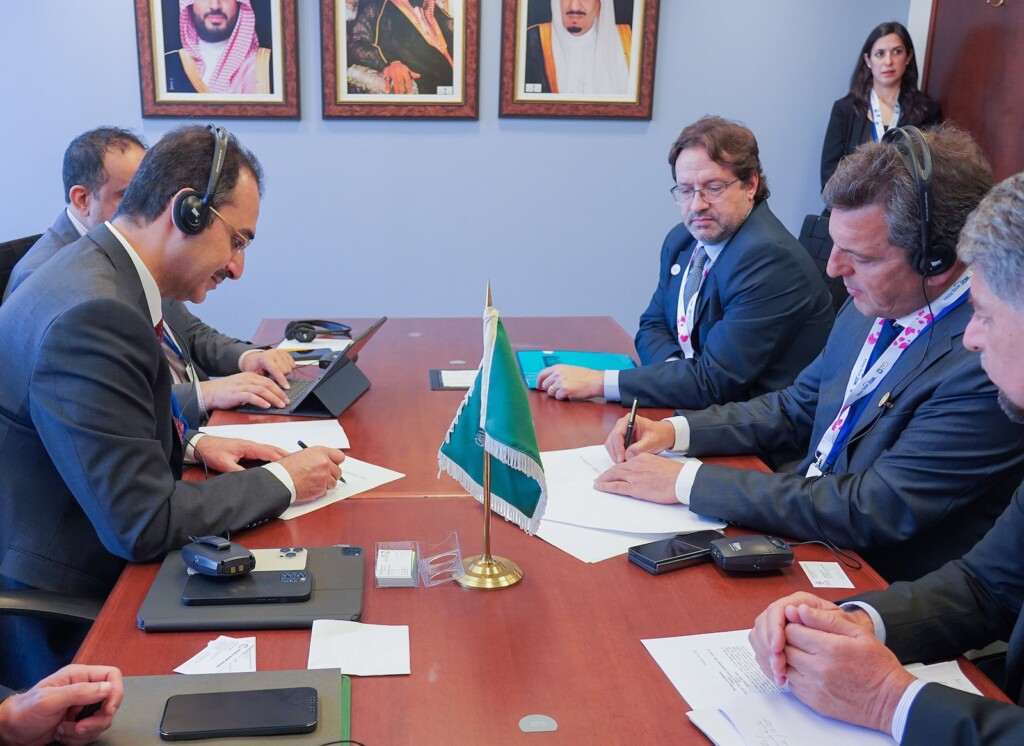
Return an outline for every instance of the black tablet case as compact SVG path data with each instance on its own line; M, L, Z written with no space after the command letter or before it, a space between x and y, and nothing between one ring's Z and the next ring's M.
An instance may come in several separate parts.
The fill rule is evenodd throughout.
M364 579L364 555L361 549L349 547L309 548L307 567L313 579L312 597L308 601L299 603L272 603L202 606L188 606L182 603L181 596L188 577L185 564L178 551L171 552L165 559L138 613L137 622L139 628L147 632L209 630L309 628L315 619L360 620L362 610Z

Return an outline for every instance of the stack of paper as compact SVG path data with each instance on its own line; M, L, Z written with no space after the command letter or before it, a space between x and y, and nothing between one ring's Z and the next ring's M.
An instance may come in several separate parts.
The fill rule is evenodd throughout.
M671 682L693 709L687 716L718 746L751 746L770 743L807 744L838 743L851 746L895 743L889 735L822 716L773 683L759 668L748 640L749 629L699 635L643 640L644 644ZM955 663L942 663L929 666L913 665L907 667L915 676L973 693L981 694L966 678Z
M337 420L306 420L297 422L243 424L201 427L200 432L221 437L239 438L276 446L290 452L299 451L299 440L308 446L321 445L340 449L349 448L349 439ZM403 477L402 473L348 457L342 464L344 482L340 482L323 496L315 501L292 505L279 516L282 520L290 520L352 496Z
M724 523L696 515L683 505L662 505L599 491L592 486L596 478L613 465L603 445L541 453L548 490L547 510L536 534L546 541L585 562L596 562L625 553L629 547L669 537L682 532L725 527Z

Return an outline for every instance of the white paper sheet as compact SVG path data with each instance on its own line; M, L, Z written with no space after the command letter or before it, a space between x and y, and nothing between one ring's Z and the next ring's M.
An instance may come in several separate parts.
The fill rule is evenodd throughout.
M645 646L677 690L694 709L688 717L719 746L779 744L818 746L824 743L840 743L846 746L894 744L889 735L822 716L777 686L760 671L748 640L749 629L708 634L643 640ZM927 666L916 664L905 667L916 676L974 693L981 693L965 678L955 661Z
M316 337L312 343L304 343L289 339L285 339L277 345L277 349L285 349L289 351L306 351L325 348L335 351L343 351L353 344L353 340L344 338L324 337ZM295 361L296 367L311 366L315 366L319 364L319 359Z
M307 669L340 668L343 674L364 676L377 675L411 674L409 628L405 625L375 625L349 621L329 620L315 620L312 627Z
M541 453L548 490L548 500L545 516L546 520L580 526L632 533L653 534L671 534L724 526L721 522L712 522L693 513L685 505L663 505L597 491L593 486L594 479L613 464L602 444L574 449Z
M290 520L322 508L344 499L406 476L399 472L348 457L341 465L343 476L347 483L339 482L335 488L329 491L322 497L314 501L300 504L293 504L279 516L283 520Z
M711 717L713 712L735 731L744 746L820 746L824 744L841 744L845 746L891 746L896 743L888 734L819 715L788 692L770 694L752 694L735 697L715 710L702 711Z
M982 692L965 676L962 670L955 661L948 661L926 665L918 663L906 665L905 668L918 678L941 684L983 697Z
M470 388L475 380L478 372L475 368L471 370L442 370L440 371L442 385L453 388Z
M353 344L353 340L351 339L328 337L317 337L310 343L305 343L290 339L285 339L276 346L277 349L282 349L300 351L305 351L322 348L328 348L335 351L343 351Z
M855 586L838 562L799 561L799 564L807 576L813 587L820 588L844 588L853 589Z
M209 642L205 648L187 661L173 670L178 673L188 674L231 673L256 671L255 637L235 638L221 636Z
M201 427L200 432L220 437L245 439L278 447L290 452L299 451L298 441L302 440L307 446L320 445L341 449L350 448L349 438L338 421L333 419L317 420L310 419L305 421L293 421L277 423L239 424Z
M549 520L545 518L541 522L536 535L561 550L584 562L593 563L624 554L633 546L671 537L674 533L660 534L630 533L576 526ZM721 524L709 524L710 528Z
M642 642L680 694L693 709L714 708L738 694L781 692L780 688L761 672L747 638L749 630L732 631L666 638L649 639Z

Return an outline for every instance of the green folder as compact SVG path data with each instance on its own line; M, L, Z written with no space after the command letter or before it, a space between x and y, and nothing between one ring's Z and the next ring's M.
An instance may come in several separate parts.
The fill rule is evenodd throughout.
M254 738L215 738L216 746L284 746L288 744L320 744L338 739L349 739L351 731L351 680L337 669L302 670L190 675L142 676L124 677L125 697L112 726L96 743L105 746L162 746L168 742L160 739L158 729L166 701L170 696L178 694L303 686L314 686L318 692L318 722L316 730L308 734L280 736L261 736ZM213 743L214 739L204 739L203 743Z
M516 353L517 359L528 388L536 388L539 372L545 368L559 363L598 370L623 370L635 368L636 364L630 356L625 354L589 351L551 350L521 350Z

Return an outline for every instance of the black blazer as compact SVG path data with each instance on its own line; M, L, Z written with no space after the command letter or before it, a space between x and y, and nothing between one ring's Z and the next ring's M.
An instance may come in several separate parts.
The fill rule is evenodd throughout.
M872 120L868 119L865 112L855 110L853 99L848 95L833 104L832 110L822 149L821 162L821 182L822 190L834 172L842 158L854 152L859 145L874 139ZM906 122L905 112L901 113L898 125L911 124L921 127L933 126L941 122L941 111L938 104L926 96L928 107L925 115L920 122Z
M1005 692L1016 705L984 698L929 682L917 695L909 711L902 743L932 746L939 744L1024 744L1024 710L1021 706L1024 675L1024 623L1021 612L1024 596L1024 495L1019 488L993 528L969 553L913 583L895 583L887 591L867 593L856 597L877 609L885 622L887 644L902 662L947 660L996 640L1007 640Z

